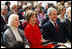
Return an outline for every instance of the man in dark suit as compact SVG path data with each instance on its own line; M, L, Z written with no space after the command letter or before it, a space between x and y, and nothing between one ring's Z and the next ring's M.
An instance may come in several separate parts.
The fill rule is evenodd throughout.
M6 25L7 21L6 16L8 11L7 8L9 8L5 5L4 5L2 6L1 7L1 45L4 46L3 40L3 36L4 32L7 28Z
M5 24L6 26L7 20L6 16L8 11L7 9L9 8L5 5L2 5L4 6L1 6L1 32L4 32L5 30L5 26L4 28Z
M43 37L45 40L49 40L53 42L55 42L66 43L67 42L65 37L64 34L63 27L60 26L63 24L59 23L58 24L57 17L57 10L54 8L50 8L48 9L49 21L43 25L42 29L42 33Z
M63 25L64 23L63 27L64 26L65 33L67 38L67 40L71 42L71 22L68 18L64 21Z
M68 40L69 41L71 42L71 8L70 6L67 10L67 14L68 18L63 22L64 26L65 33Z
M5 24L6 26L7 20L6 16L8 11L7 8L9 8L5 5L4 5L2 6L1 7L1 32L4 32L5 30L5 26L4 28Z

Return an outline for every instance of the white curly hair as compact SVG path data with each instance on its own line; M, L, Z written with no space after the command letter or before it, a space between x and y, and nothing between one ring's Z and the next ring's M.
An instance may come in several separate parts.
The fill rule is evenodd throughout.
M11 14L8 19L8 24L6 25L11 26L12 25L12 21L15 19L16 16L18 19L19 16L15 14Z

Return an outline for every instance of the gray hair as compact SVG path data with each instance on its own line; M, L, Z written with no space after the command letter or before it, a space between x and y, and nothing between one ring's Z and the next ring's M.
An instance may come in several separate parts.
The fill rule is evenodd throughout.
M19 17L19 16L15 14L11 14L8 19L8 24L6 25L11 26L12 24L12 22L15 17Z
M50 7L47 11L47 14L51 14L53 10L54 11L58 11L54 8Z
M2 5L1 7L1 11L2 10L9 8L5 5Z

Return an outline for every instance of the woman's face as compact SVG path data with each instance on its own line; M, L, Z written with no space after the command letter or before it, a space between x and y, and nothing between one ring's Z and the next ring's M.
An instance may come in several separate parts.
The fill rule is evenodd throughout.
M38 14L40 10L40 9L39 5L35 10Z
M66 11L66 8L63 8L62 13L64 15Z
M35 14L32 16L31 17L29 21L30 23L35 24L37 22L37 18Z
M18 28L19 24L19 20L18 17L15 17L12 22L12 26L13 26L17 28Z

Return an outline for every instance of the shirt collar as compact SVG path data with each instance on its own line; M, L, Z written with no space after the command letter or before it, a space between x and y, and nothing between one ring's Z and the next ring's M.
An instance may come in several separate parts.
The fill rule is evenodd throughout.
M54 22L50 19L49 19L54 26L56 25L53 23L57 23L56 24L58 23ZM58 26L58 25L57 24L57 26Z
M11 28L17 30L17 28L13 26L11 26Z
M51 23L54 25L54 23L50 18Z
M3 14L1 12L1 15L5 21L5 18Z

